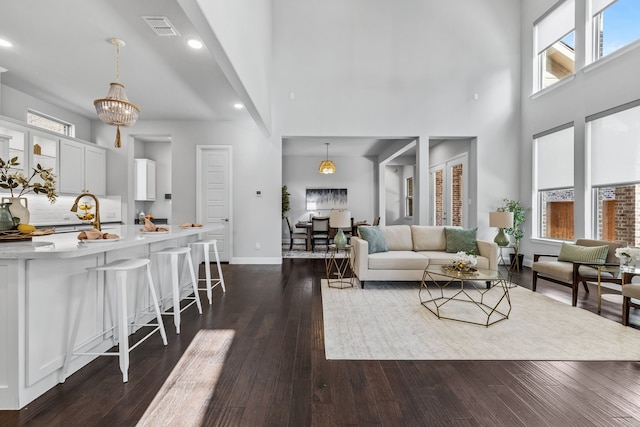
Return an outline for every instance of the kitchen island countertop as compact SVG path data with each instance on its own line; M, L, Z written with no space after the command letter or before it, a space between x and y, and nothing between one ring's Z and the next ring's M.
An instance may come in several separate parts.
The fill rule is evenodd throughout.
M221 229L221 225L214 224L201 227L189 227L183 228L178 225L168 225L170 232L162 232L142 233L140 225L115 225L104 227L102 231L106 233L117 234L121 238L112 240L83 242L77 239L79 232L64 233L33 237L31 241L12 241L0 243L0 259L55 259L72 258L104 252L105 250L122 249L139 245L195 235Z

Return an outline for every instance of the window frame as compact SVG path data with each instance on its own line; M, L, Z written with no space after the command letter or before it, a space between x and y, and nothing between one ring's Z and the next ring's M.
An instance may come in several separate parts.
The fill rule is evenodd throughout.
M27 120L26 120L29 125L37 127L46 131L53 132L65 136L71 137L75 137L75 125L66 121L50 115L32 109L28 109L27 112ZM32 116L36 117L40 119L48 122L52 122L62 126L65 132L59 132L54 129L47 127L41 125L36 122L31 121Z

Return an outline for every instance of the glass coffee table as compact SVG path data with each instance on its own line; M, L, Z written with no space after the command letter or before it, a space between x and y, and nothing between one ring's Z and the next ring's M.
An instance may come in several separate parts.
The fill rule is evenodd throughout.
M448 269L444 266L428 266L424 272L419 293L420 303L440 319L446 319L485 326L489 326L503 320L508 319L511 309L508 283L499 271L479 269L475 272L465 273Z

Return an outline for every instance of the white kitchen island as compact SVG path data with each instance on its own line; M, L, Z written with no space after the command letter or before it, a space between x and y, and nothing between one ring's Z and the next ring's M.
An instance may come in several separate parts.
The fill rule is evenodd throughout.
M82 343L101 332L112 321L107 309L102 275L95 275L88 282L86 268L93 267L121 258L148 258L151 252L166 247L183 246L221 228L220 224L196 228L184 228L169 225L169 233L140 233L141 225L104 227L103 231L118 234L121 239L114 241L79 243L76 232L36 237L30 242L0 243L0 409L20 409L59 383L71 326L79 304L81 287L89 286L83 317L80 324L77 343ZM104 334L101 338L86 344L81 351L103 352L115 345L110 334ZM72 360L69 375L90 362L94 357L83 356ZM136 289L129 287L132 320ZM149 313L143 322L151 320L154 314ZM135 375L135 366L131 366L129 375ZM132 284L138 277L128 277ZM171 346L172 334L167 334Z

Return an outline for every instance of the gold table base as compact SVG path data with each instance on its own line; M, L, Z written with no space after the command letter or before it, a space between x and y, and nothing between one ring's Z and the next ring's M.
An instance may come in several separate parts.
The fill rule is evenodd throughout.
M344 248L340 248L335 245L329 245L325 259L325 272L329 287L342 289L354 286L355 275L352 266L353 247L347 244ZM338 257L339 251L344 249L345 257Z
M429 267L424 271L419 294L421 304L440 319L445 319L480 325L487 327L508 318L511 310L511 303L509 293L509 287L500 272L481 270L470 274L451 272L435 267ZM472 304L477 307L476 316L484 320L468 319L462 318L460 310L455 310L459 303ZM423 299L424 294L429 295Z

